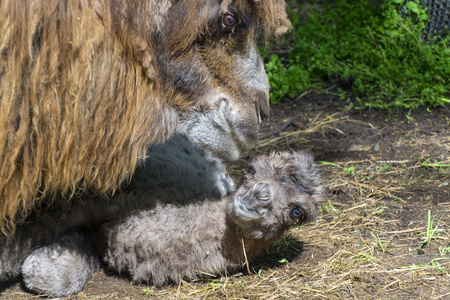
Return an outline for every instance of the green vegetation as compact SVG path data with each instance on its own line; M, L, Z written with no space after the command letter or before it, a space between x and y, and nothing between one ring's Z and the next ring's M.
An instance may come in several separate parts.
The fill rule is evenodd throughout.
M373 215L380 215L384 213L387 208L386 206L379 206L375 208L372 212Z
M449 271L445 269L444 268L438 261L447 260L449 259L444 257L440 257L438 258L432 259L429 264L420 264L418 265L416 264L408 266L402 266L401 269L405 269L416 270L424 268L432 267L437 271L443 273L449 273Z
M438 229L438 225L440 224L436 225L433 229L433 224L434 220L431 216L431 212L432 211L428 210L427 221L427 228L425 233L423 234L426 236L422 243L416 248L419 249L420 249L429 244L432 240L433 236L437 233L443 231L440 229Z
M336 207L336 205L335 205L328 200L324 205L320 207L323 211L331 211L335 213L338 213L339 211Z
M439 246L439 254L441 255L445 255L450 254L450 244L446 244L448 245L443 245Z
M389 170L389 166L387 165L385 165L381 167L380 170L381 172L385 172Z
M317 6L314 1L308 5L304 5L290 11L293 29L285 38L285 46L290 50L288 55L267 53L278 53L269 47L265 48L266 68L272 88L272 102L278 102L285 96L294 97L309 89L320 89L326 92L327 83L339 81L352 88L344 90L339 89L339 95L344 99L350 96L358 99L357 108L371 107L384 109L397 108L412 108L420 106L435 107L450 103L450 39L423 41L421 37L428 17L425 11L415 1L404 4L405 0L382 0L378 1L360 0L341 0L339 1L325 1L324 5Z
M220 287L224 287L224 284L217 282L217 280L211 280L213 281L209 282L209 285L212 287L212 291L216 291L215 290Z
M330 165L338 168L343 170L349 175L354 175L354 166L350 165L352 166L346 168L336 164L330 162L324 161L319 161L320 164L326 165Z
M374 247L372 246L369 247L360 252L356 255L356 260L359 261L372 261L374 257Z
M150 287L146 287L148 288L143 289L144 294L147 295L151 295L153 292L152 288L151 290Z
M445 172L445 169L449 170L448 169L450 168L450 164L444 164L437 162L434 163L430 162L430 159L432 158L427 158L421 165L421 167L423 167L429 170L433 170L434 168L438 168L442 171Z
M289 241L285 238L283 238L277 241L268 248L266 249L266 253L272 255L274 255L284 257L285 255L285 251L287 251L290 245Z
M375 238L377 246L383 253L387 253L391 251L393 250L389 250L384 247L377 233L376 236L374 233L370 232L371 235Z

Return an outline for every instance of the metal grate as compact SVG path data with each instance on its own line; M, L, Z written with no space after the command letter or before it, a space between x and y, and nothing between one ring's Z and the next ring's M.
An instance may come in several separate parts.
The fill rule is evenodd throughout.
M426 40L433 37L442 38L446 33L446 28L450 30L450 0L421 0L422 5L427 8L427 13L429 17L429 21L426 25L424 32L423 37Z

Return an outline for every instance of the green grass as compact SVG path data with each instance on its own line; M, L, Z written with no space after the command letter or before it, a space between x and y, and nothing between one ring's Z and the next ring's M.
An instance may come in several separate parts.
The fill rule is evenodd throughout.
M449 259L444 257L439 257L434 259L433 259L427 264L421 264L417 265L417 264L406 266L402 266L401 269L419 270L420 269L427 268L431 266L432 267L437 271L441 273L445 273L447 274L450 272L444 268L439 262L440 261L444 261Z
M422 242L417 248L418 249L420 249L429 244L432 240L435 234L441 232L442 230L437 228L439 224L437 225L433 228L434 218L431 217L431 212L432 211L428 210L427 219L427 226L425 234L424 232L425 238Z
M320 164L326 165L330 165L338 168L343 170L344 171L349 175L353 175L355 174L354 171L355 171L354 166L350 165L352 166L346 168L336 164L330 162L324 161L319 161Z
M424 42L421 38L427 18L426 11L413 1L404 5L404 0L382 0L378 1L360 0L339 0L319 7L312 2L308 7L300 7L297 13L289 12L294 28L285 38L286 42L285 46L290 50L288 55L272 54L269 46L263 54L266 60L266 70L272 87L271 98L273 102L279 102L284 96L294 97L309 89L320 89L326 92L326 86L338 81L343 82L350 82L351 89L339 90L339 95L344 99L351 96L358 101L356 108L365 108L370 107L388 109L396 107L405 108L412 108L420 106L433 107L441 106L450 102L448 91L450 91L450 39L445 39L439 42ZM299 11L307 17L301 19ZM399 14L403 6L405 13Z
M439 250L439 255L446 255L450 254L450 244L446 244L448 245L443 245L439 246L438 252Z
M380 215L384 213L387 208L386 206L379 206L375 208L372 212L372 214Z
M445 164L437 162L430 162L431 158L427 158L421 165L421 167L423 167L427 169L428 170L432 170L436 168L443 172L450 170L450 164Z
M319 206L319 211L330 213L331 212L335 213L339 213L339 209L332 203L328 200L327 203L323 204Z
M370 232L371 235L375 238L376 242L377 245L380 250L385 253L386 252L387 252L386 248L383 245L377 233L377 235L373 234L375 233Z

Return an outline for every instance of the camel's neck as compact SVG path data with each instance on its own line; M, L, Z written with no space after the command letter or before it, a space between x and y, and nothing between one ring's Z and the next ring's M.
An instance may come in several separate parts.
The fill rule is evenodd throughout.
M225 260L226 260L231 264L241 264L247 260L251 260L265 249L271 245L273 241L268 240L264 239L257 239L249 238L243 231L240 227L239 227L227 217L225 222L226 226L224 232L221 243L221 252Z

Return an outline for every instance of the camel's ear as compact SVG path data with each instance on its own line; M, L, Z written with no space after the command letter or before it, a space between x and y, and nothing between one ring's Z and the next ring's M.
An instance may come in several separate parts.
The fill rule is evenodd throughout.
M259 19L260 25L264 30L266 37L273 36L278 37L280 36L292 28L292 26L287 16L286 9L286 2L283 0L252 0L252 2L255 6L259 8Z

